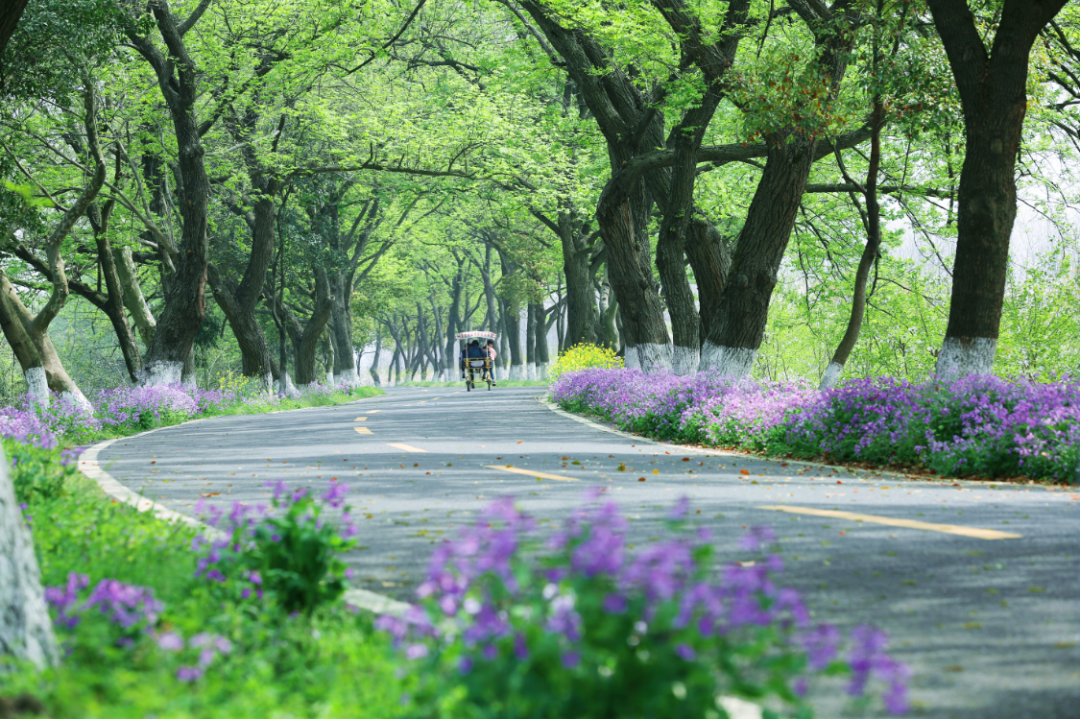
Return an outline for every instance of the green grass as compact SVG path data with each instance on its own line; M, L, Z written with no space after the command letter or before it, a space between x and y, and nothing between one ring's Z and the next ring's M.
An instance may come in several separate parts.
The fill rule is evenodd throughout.
M177 679L177 668L195 664L194 649L180 655L161 650L151 638L140 631L132 648L116 647L117 628L90 612L74 630L56 628L66 654L60 666L42 672L26 667L2 675L0 698L28 693L43 701L49 716L59 719L91 717L142 718L329 717L394 718L402 713L400 698L409 688L396 675L397 663L385 636L372 630L372 617L352 612L340 603L309 616L288 617L272 608L225 604L210 594L204 580L194 578L197 558L190 546L196 532L190 527L164 522L107 497L91 479L59 468L59 451L36 450L20 468L20 501L26 501L44 586L59 586L74 572L88 575L91 587L104 578L149 587L165 605L156 630L175 631L189 638L202 631L224 636L234 645L232 653L216 658L204 677L191 684ZM334 404L355 399L330 396L285 402L261 411ZM29 477L34 470L49 477ZM382 393L370 387L365 396Z

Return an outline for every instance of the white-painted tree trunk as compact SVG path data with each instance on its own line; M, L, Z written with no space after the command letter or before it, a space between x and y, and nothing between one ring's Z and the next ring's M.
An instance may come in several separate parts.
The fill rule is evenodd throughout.
M8 462L0 449L0 654L31 662L41 668L56 663L59 655L55 636L45 600L31 535L23 519L8 471Z
M292 380L290 375L286 372L283 376L283 382L281 379L277 384L277 390L279 394L291 399L295 399L300 397L301 393Z
M274 386L272 373L268 372L266 374L259 378L259 382L258 389L261 394L271 394L274 390Z
M651 374L672 371L672 348L671 344L643 343L626 349L628 360L632 354L636 354L636 367L646 374Z
M337 381L351 387L361 385L361 379L355 367L345 371L339 377Z
M179 361L166 361L162 360L154 363L144 368L142 378L142 385L147 386L173 385L182 383L183 362Z
M536 370L537 374L536 379L539 380L545 380L548 378L549 370L549 363L538 363L536 366Z
M519 364L517 365L511 365L510 369L509 378L510 381L522 381L526 379L526 371L524 365Z
M838 383L843 370L843 366L835 362L830 362L825 371L822 377L819 388L823 390L835 388Z
M715 372L725 377L740 379L749 376L756 358L757 350L746 348L738 348L716 345L706 341L702 350L699 371L710 371Z
M49 407L51 400L51 395L48 386L46 373L44 367L39 366L28 369L24 372L24 377L27 384L27 391L31 404L42 407Z
M971 375L985 375L992 374L992 367L996 351L996 338L962 338L946 337L937 359L936 374L938 378L949 380L959 379Z
M674 374L682 376L694 375L697 372L700 361L700 356L699 352L696 348L686 347L682 347L677 345L673 347L672 363L672 367Z
M533 362L529 362L527 365L527 379L530 381L537 379L537 365Z
M331 387L335 385L335 378L334 374L332 370L327 372L326 379L326 386Z
M640 369L640 363L638 354L635 348L630 346L625 347L624 366L625 369Z
M92 416L94 412L93 406L81 391L76 387L73 391L61 392L60 398L76 407L85 415Z

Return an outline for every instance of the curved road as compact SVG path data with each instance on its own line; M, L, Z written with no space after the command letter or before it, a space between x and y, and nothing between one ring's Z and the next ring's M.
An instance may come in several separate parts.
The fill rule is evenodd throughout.
M646 543L656 535L667 510L680 495L690 496L695 517L714 528L721 560L741 559L734 543L746 525L770 524L778 530L786 566L781 582L802 590L815 619L847 627L872 622L890 633L893 651L913 667L913 715L949 719L1079 719L1080 711L1080 491L1037 487L902 479L892 475L673 448L612 433L554 412L539 403L541 389L500 389L468 393L456 388L391 388L386 395L335 407L202 420L119 441L99 453L100 466L124 485L176 511L189 514L200 496L226 507L234 501L266 502L268 479L318 488L334 477L350 482L352 506L362 519L359 549L350 557L359 587L406 599L423 574L432 545L451 534L489 500L509 493L546 528L558 525L579 502L586 488L598 486L620 503L631 520L632 541ZM835 697L821 697L819 717L838 715Z

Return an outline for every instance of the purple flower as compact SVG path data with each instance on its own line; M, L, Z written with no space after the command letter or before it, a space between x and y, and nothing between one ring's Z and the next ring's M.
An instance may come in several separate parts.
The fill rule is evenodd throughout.
M568 669L574 669L580 664L581 658L579 653L575 651L569 651L562 654L561 662L564 667Z
M345 483L334 480L330 482L329 489L320 498L332 507L337 508L344 504L344 499L348 489Z
M691 661L695 660L697 655L695 650L690 645L683 643L679 643L674 649L675 654L686 661Z
M184 682L193 682L202 677L204 670L199 667L179 667L176 674L178 680Z
M162 649L168 651L179 651L183 649L185 645L183 638L178 634L174 632L169 632L158 635L155 639L158 645Z

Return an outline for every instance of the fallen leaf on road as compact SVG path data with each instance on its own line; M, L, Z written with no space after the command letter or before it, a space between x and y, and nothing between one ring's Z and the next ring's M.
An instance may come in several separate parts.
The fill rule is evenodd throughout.
M749 471L745 469L741 469L739 474L748 475L751 473Z
M219 496L221 492L209 492L207 493L200 493L200 496L205 498L208 497Z
M641 477L637 480L640 482L645 482L646 480L646 478L645 477Z
M660 474L660 471L657 469L653 469L652 472L654 474Z
M615 469L618 471L626 471L626 467L624 463L620 463L618 467Z

